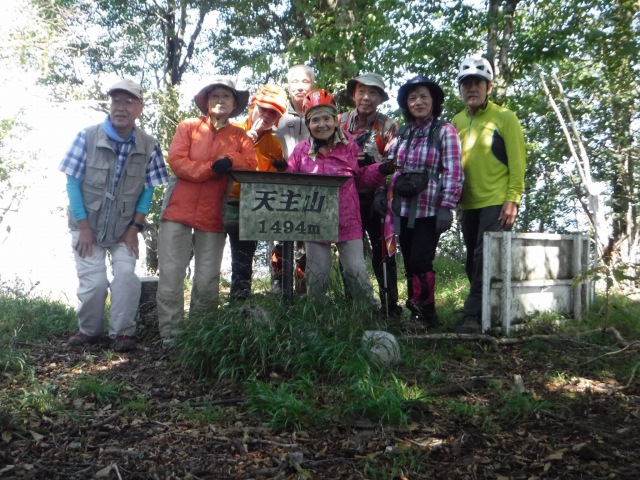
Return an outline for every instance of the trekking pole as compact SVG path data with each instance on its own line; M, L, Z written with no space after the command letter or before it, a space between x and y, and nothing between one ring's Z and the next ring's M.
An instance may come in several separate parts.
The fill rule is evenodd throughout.
M389 316L388 288L387 269L387 255L385 238L384 231L384 227L385 217L381 215L381 242L382 258L383 280L383 287L385 307L386 315L388 319Z

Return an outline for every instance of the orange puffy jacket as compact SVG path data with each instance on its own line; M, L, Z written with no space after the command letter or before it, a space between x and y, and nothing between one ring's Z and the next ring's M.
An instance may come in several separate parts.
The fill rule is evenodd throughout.
M167 193L171 197L165 203L162 219L178 222L202 231L213 232L225 232L222 218L223 204L231 178L228 174L218 175L211 170L211 166L214 161L224 157L231 159L233 170L255 170L257 165L252 141L241 128L228 123L217 131L206 117L187 119L179 124L171 144L168 155L168 162L177 180L173 190Z

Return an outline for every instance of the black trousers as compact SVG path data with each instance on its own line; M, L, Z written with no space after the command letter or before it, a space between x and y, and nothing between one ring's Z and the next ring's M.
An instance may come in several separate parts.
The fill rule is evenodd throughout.
M470 316L480 316L482 311L482 286L483 264L483 236L485 232L497 232L502 231L499 220L502 204L478 209L462 210L461 215L461 221L463 237L466 249L466 257L465 270L470 283L470 292L464 304L464 314Z
M363 201L361 197L360 209L361 219L364 231L368 236L372 250L372 266L377 280L379 293L382 306L385 307L384 272L384 267L383 262L386 263L387 293L388 298L387 305L391 307L397 305L398 301L397 272L397 267L395 256L389 257L386 253L386 247L383 254L382 225L383 217L372 209L372 203Z
M399 239L400 247L403 256L406 274L409 279L415 274L425 273L433 270L433 263L440 236L436 231L435 227L436 223L436 217L415 218L414 228L407 228L408 217L401 217L401 227Z
M239 232L228 232L230 243L232 259L231 265L232 269L230 296L233 300L245 299L249 297L251 293L252 278L253 270L253 261L258 242L253 240L239 240Z

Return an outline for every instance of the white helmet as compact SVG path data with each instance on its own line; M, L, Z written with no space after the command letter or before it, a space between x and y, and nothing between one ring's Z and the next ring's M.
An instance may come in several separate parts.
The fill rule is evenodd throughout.
M477 76L491 82L493 81L493 73L492 68L487 59L478 55L468 57L463 60L460 66L457 78L457 82L460 83L465 78L469 76Z

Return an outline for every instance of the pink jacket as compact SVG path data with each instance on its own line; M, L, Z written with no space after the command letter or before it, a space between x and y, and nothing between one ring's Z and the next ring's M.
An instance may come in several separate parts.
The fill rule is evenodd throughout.
M288 158L288 172L337 175L343 175L351 177L344 185L339 188L339 212L338 241L341 242L363 238L363 233L357 187L375 187L385 185L386 176L378 172L379 163L360 168L357 163L359 148L349 133L344 132L349 141L348 146L340 143L328 154L318 152L315 161L309 156L310 138L298 144Z

